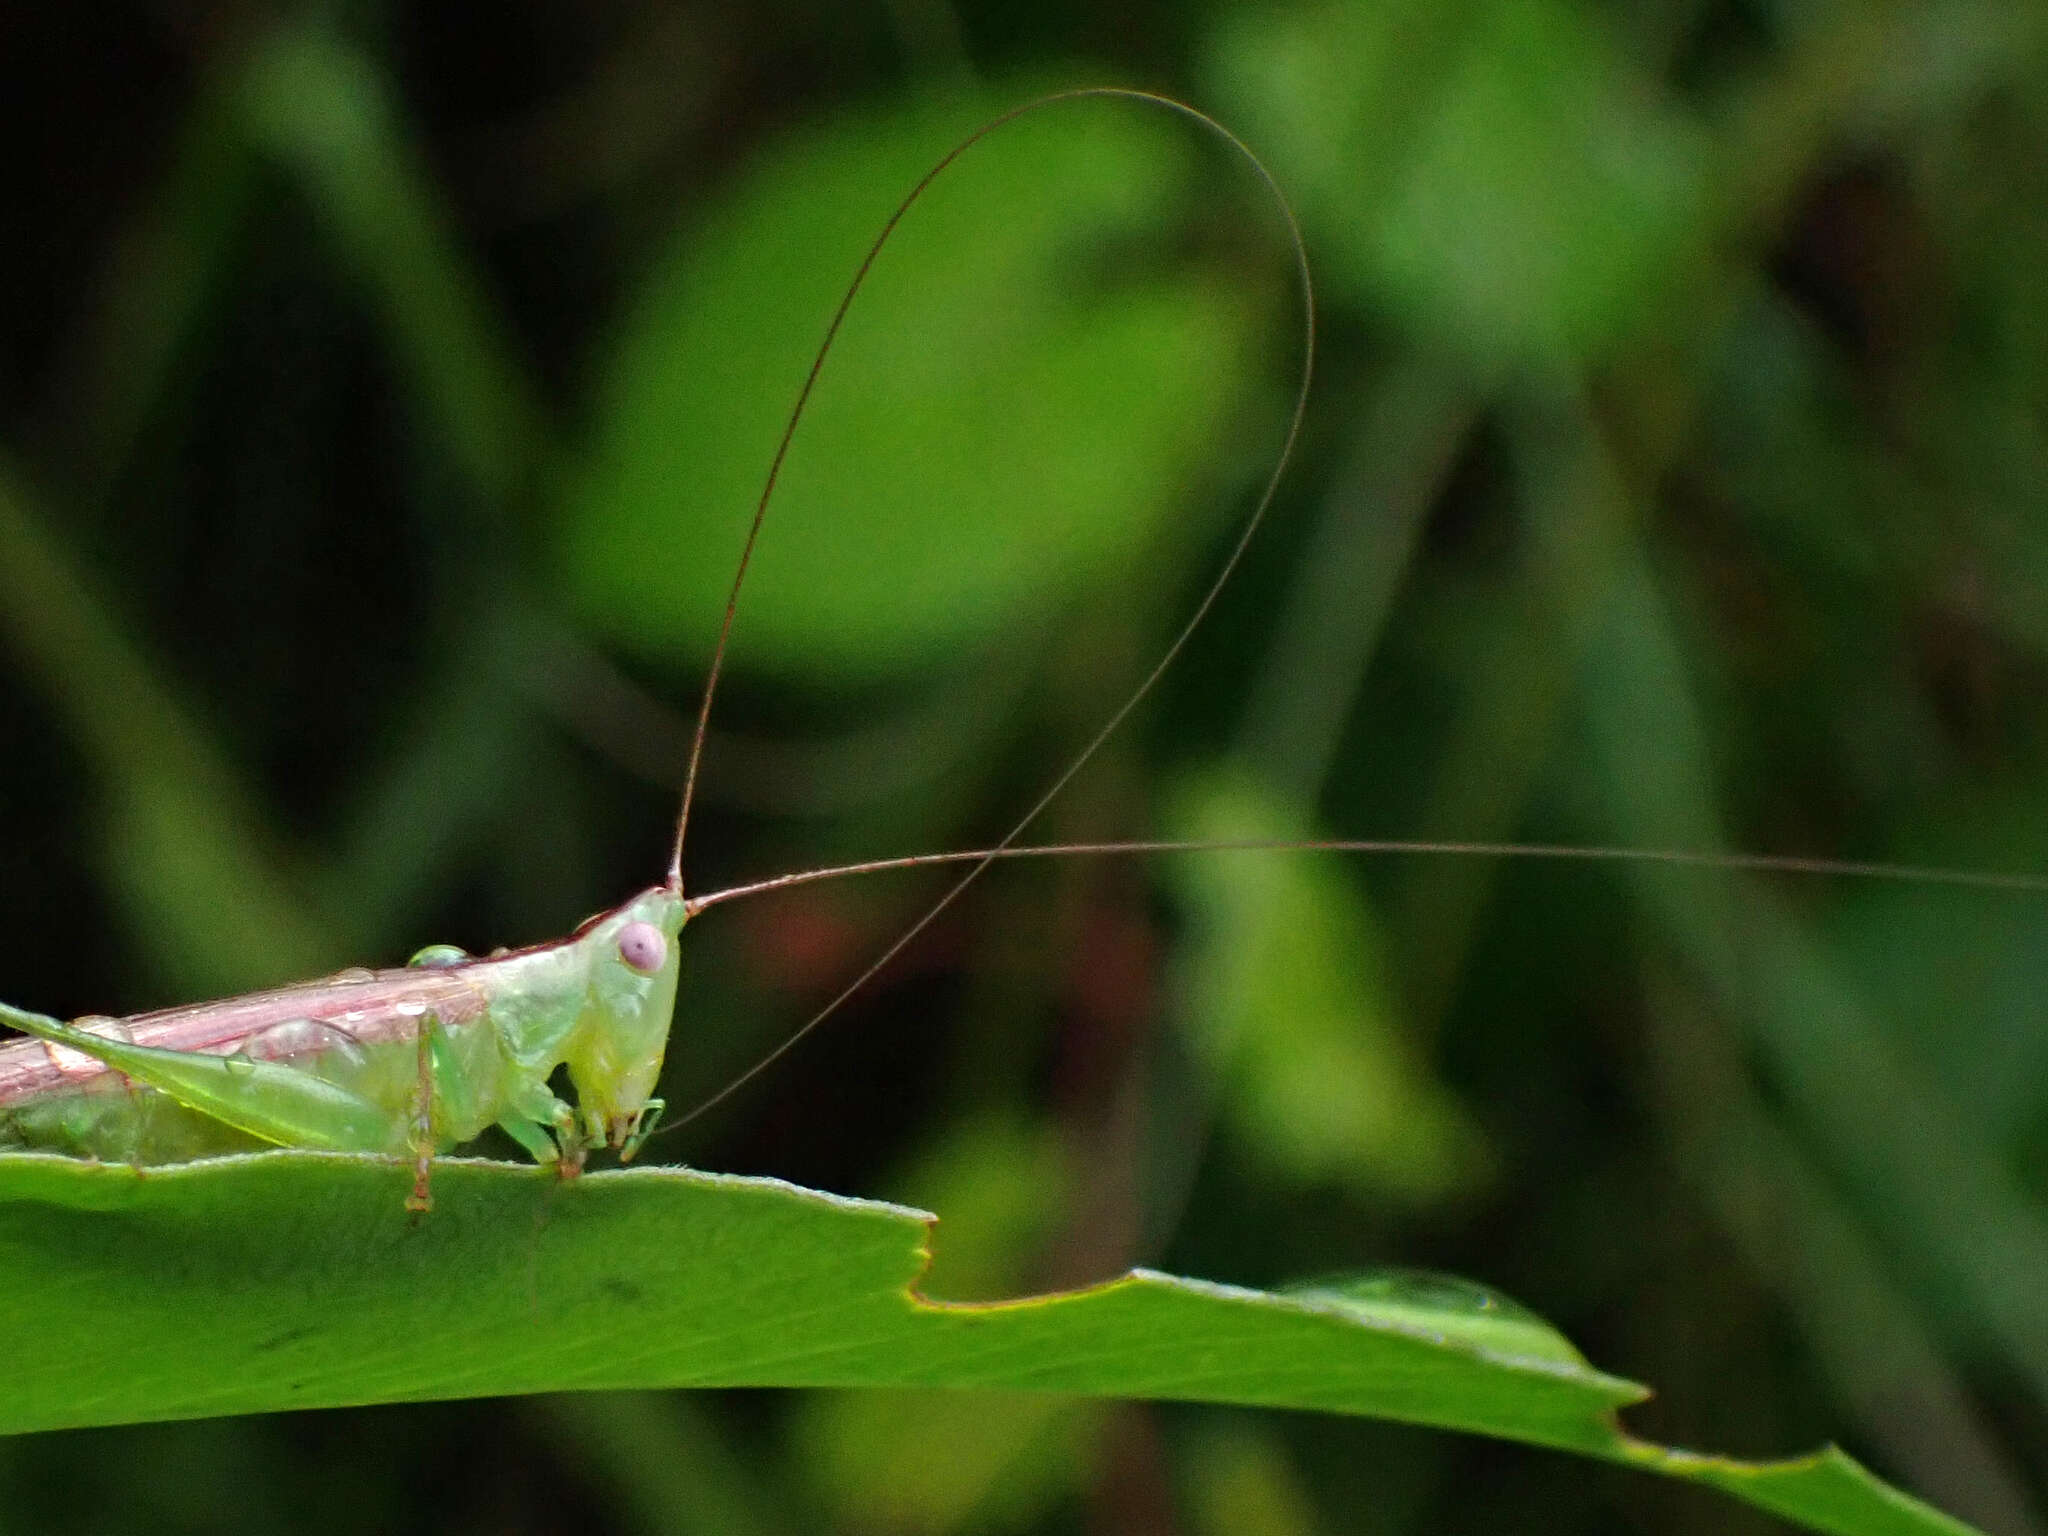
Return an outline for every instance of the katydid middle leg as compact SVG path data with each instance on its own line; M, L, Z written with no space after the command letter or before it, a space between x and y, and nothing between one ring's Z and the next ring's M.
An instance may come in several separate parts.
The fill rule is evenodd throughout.
M433 1103L435 1080L435 1039L440 1030L437 1017L430 1013L420 1019L416 1035L417 1076L412 1124L414 1167L413 1186L405 1201L406 1210L416 1216L432 1210L430 1182L434 1145Z

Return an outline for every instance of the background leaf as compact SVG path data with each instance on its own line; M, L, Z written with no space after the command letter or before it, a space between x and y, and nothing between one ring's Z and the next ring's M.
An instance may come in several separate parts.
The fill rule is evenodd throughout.
M785 472L750 596L743 657L782 674L857 680L923 666L1013 630L1029 612L1100 584L1145 552L1185 486L1217 461L1253 331L1243 294L1133 250L1113 269L1093 254L1131 242L1178 198L1189 174L1188 138L1173 125L1096 102L1039 116L969 152L975 175L945 178L912 213L869 279L823 374ZM582 611L599 627L643 649L709 655L741 529L808 359L868 242L933 155L1029 88L844 117L763 150L686 239L648 275L598 392L600 433L568 502L560 559Z

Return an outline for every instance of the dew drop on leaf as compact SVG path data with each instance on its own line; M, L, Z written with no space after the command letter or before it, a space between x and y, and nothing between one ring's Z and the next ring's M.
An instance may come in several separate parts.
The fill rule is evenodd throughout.
M1281 1288L1279 1293L1309 1306L1342 1312L1359 1320L1424 1332L1445 1340L1467 1344L1493 1354L1585 1364L1582 1354L1537 1313L1497 1290L1458 1276L1410 1268L1383 1268L1317 1277Z

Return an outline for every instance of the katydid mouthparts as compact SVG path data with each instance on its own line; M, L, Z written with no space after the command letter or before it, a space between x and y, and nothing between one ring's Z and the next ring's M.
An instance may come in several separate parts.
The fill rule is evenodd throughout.
M558 940L479 958L433 945L400 969L352 970L292 986L122 1018L58 1019L0 1003L0 1019L30 1037L0 1046L0 1147L151 1165L270 1146L364 1153L402 1160L413 1170L407 1208L429 1210L432 1159L497 1127L538 1161L574 1175L594 1148L611 1147L626 1161L641 1149L664 1111L656 1092L675 1007L680 931L692 915L731 900L813 881L928 865L967 865L950 889L824 1008L676 1125L717 1104L779 1059L889 963L993 861L1011 858L1301 848L1360 853L1649 861L1745 870L1923 880L2032 892L2048 889L2045 879L1808 858L1642 849L1374 840L1023 844L1020 838L1160 680L1214 604L1264 519L1293 453L1306 410L1315 346L1315 303L1305 244L1293 212L1271 172L1237 136L1195 107L1141 90L1097 86L1043 96L997 117L953 145L908 192L871 243L833 313L782 432L743 542L695 718L666 878ZM707 728L745 580L789 448L844 319L891 235L933 182L974 145L1022 115L1087 98L1132 102L1177 113L1220 139L1253 170L1282 216L1302 304L1301 366L1285 436L1254 507L1191 615L1146 676L998 843L981 849L878 859L779 876L693 897L684 894L683 855ZM566 1073L574 1103L554 1092L556 1072Z

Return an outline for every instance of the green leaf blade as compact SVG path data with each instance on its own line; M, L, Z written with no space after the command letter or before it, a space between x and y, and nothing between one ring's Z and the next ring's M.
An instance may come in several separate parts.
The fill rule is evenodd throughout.
M436 1165L436 1210L414 1223L401 1206L410 1171L391 1160L276 1151L146 1171L31 1154L0 1158L0 1281L12 1301L4 1328L11 1389L0 1406L0 1431L541 1391L708 1386L984 1388L1293 1408L1380 1417L1569 1450L1711 1485L1821 1531L1949 1536L1966 1528L1885 1486L1839 1452L1761 1466L1667 1450L1625 1437L1613 1417L1646 1389L1590 1368L1541 1321L1504 1306L1474 1305L1475 1288L1328 1282L1283 1295L1141 1271L1081 1290L993 1303L952 1304L919 1296L934 1218L904 1207L827 1195L771 1180L657 1167L564 1180L543 1169L463 1159Z

